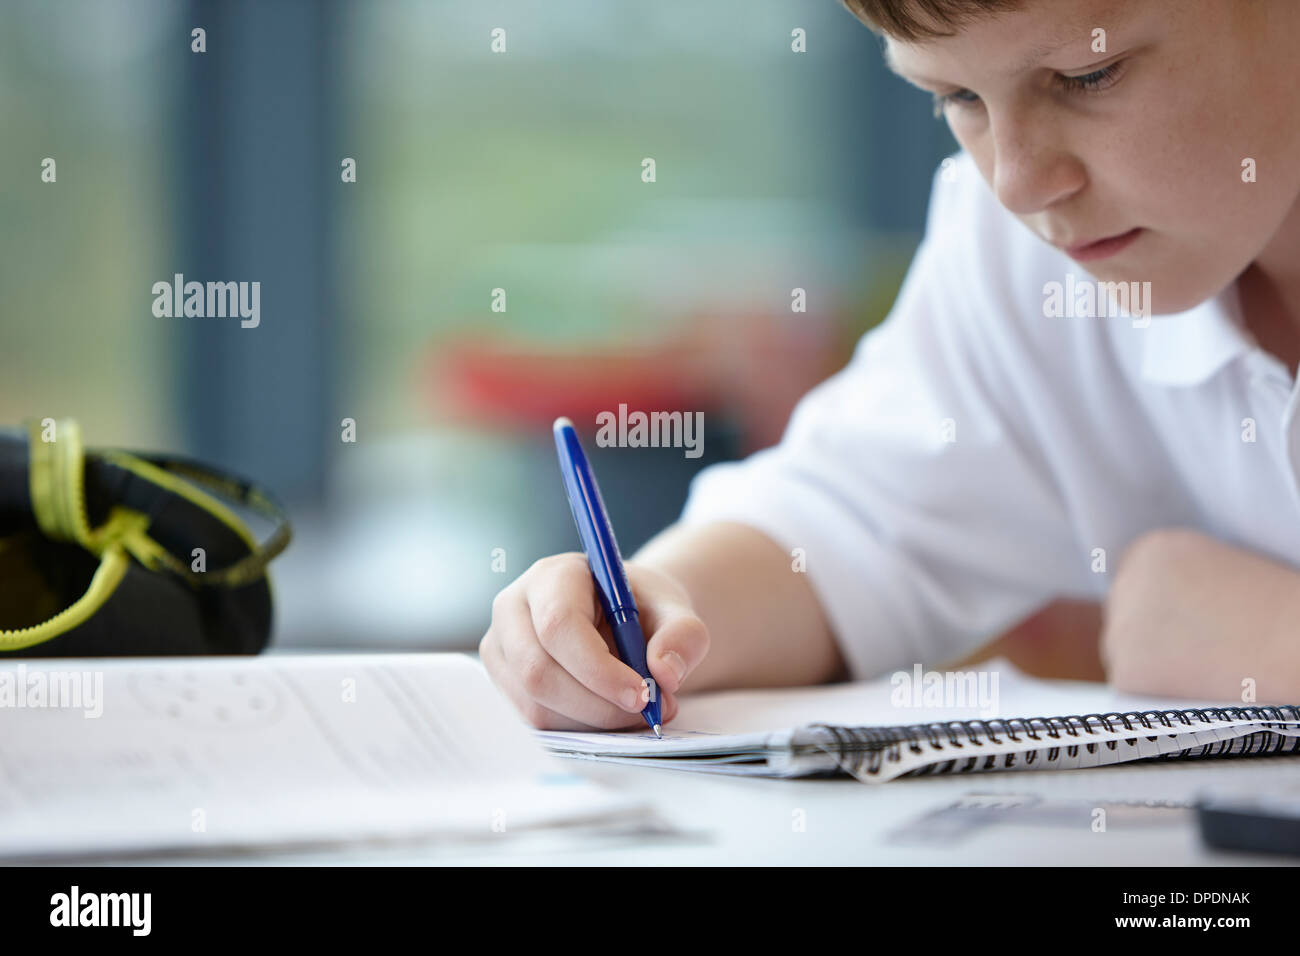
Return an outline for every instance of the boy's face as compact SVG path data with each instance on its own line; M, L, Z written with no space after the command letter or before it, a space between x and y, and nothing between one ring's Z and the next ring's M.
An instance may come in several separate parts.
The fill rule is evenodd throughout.
M1062 247L1132 232L1135 237L1116 251L1073 249L1071 255L1102 281L1150 281L1154 313L1180 312L1210 298L1265 253L1300 281L1300 49L1299 0L1026 0L1022 9L974 21L954 36L913 42L887 41L891 66L914 83L942 97L942 110L957 140L970 153L1001 203L1042 239ZM1254 160L1256 182L1243 182L1243 161Z

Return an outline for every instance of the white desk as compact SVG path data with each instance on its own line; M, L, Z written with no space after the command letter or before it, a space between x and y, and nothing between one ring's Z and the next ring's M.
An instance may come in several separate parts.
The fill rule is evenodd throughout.
M1118 765L1087 770L1000 772L897 780L869 786L850 778L789 780L749 778L554 758L557 768L647 800L658 826L614 833L574 829L567 832L493 833L486 811L481 838L453 843L422 842L396 846L350 846L299 852L214 853L129 860L161 863L486 864L698 865L775 864L828 865L879 864L904 865L1226 865L1291 863L1290 858L1211 851L1202 845L1192 809L1141 809L1145 800L1189 805L1204 788L1232 786L1257 791L1300 787L1300 756ZM1036 809L1001 811L999 821L940 839L899 841L897 830L972 793L1030 796L1042 801ZM757 726L794 726L808 715L809 698L815 698L822 719L835 721L865 712L862 685L790 690L771 698L758 692L765 709ZM1011 685L1007 693L1026 693L1025 706L1035 713L1095 713L1114 701L1089 698L1080 688ZM732 712L753 720L752 691L692 700L694 726L708 730ZM921 834L950 833L983 811L955 810L946 816L943 829L928 824ZM1094 808L1108 807L1105 832L1094 831Z
M828 865L1276 865L1293 862L1287 857L1216 852L1202 846L1191 810L1146 810L1148 818L1169 820L1133 826L1115 820L1103 834L1093 831L1087 810L1065 824L993 825L949 846L896 845L886 838L896 827L971 792L1039 794L1048 799L1187 800L1202 786L1241 780L1245 786L1257 787L1300 782L1300 756L1066 771L985 774L960 777L902 780L871 787L850 779L742 779L667 770L567 761L565 765L616 788L646 791L661 817L681 832L672 836L487 835L479 845L415 845L399 848L353 848L324 851L188 858L179 862L206 864L523 865L738 865L761 864ZM805 812L806 830L798 832L792 827L797 809Z

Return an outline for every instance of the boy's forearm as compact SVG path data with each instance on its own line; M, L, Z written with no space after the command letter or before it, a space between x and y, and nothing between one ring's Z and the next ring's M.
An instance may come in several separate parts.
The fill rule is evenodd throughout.
M1168 529L1150 533L1134 543L1121 562L1107 602L1102 651L1110 679L1119 689L1138 693L1251 703L1300 703L1300 649L1296 623L1300 618L1300 571L1192 530Z
M804 573L795 572L785 550L761 532L738 523L717 523L691 527L671 526L647 544L631 559L670 574L688 590L696 612L709 630L711 643L708 655L684 683L685 692L744 686L749 687L813 684L844 677L844 664L819 602Z

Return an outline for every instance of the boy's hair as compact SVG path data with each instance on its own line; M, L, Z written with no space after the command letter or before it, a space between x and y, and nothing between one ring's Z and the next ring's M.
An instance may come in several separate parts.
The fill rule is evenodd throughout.
M1022 0L840 0L847 9L874 31L907 42L951 36L967 23L986 15L1014 9L1021 5Z

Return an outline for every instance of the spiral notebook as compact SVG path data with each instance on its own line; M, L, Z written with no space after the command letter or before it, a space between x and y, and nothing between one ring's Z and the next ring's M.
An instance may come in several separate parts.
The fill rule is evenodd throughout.
M994 771L1083 769L1141 760L1208 759L1236 756L1300 754L1300 707L1150 700L1118 694L1105 685L1071 681L1043 681L1028 677L1003 659L983 665L979 671L995 689L990 699L933 702L911 692L898 675L873 682L791 690L727 692L682 698L681 710L660 741L650 732L592 733L538 732L545 745L560 756L724 774L787 777L848 773L865 782L880 783L901 777Z

